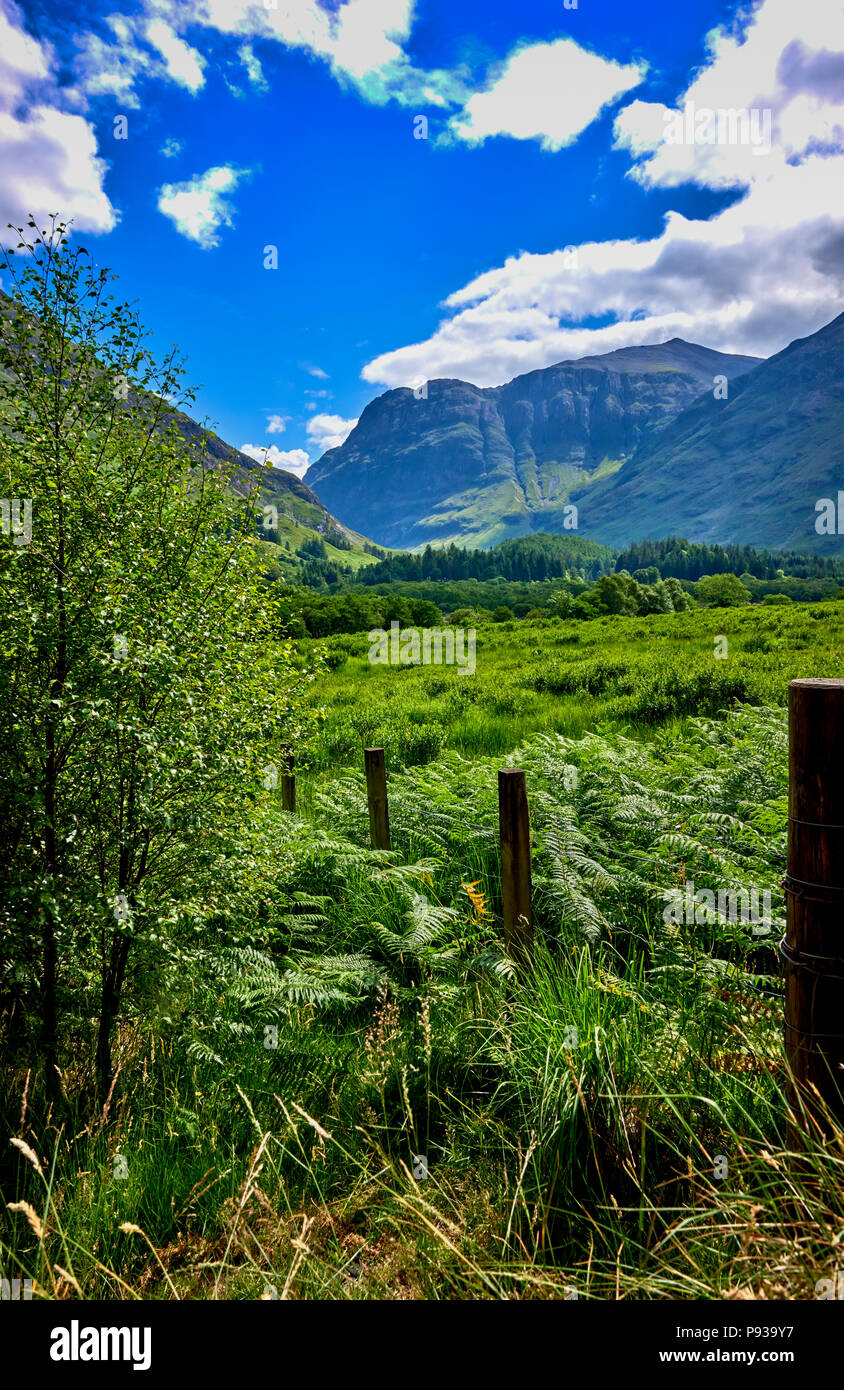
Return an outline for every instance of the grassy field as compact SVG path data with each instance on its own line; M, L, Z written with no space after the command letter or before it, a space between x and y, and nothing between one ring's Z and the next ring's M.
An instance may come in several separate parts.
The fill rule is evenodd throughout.
M298 815L273 814L267 834L278 872L273 893L256 901L254 930L241 947L208 955L202 970L161 980L119 1030L120 1089L112 1107L68 1130L28 1104L25 1075L8 1076L3 1106L18 1143L4 1182L4 1265L52 1296L287 1298L815 1298L817 1281L834 1275L844 1207L844 1139L812 1146L799 1171L788 1154L778 959L787 814L786 689L792 676L842 675L844 604L706 611L641 619L493 624L477 631L477 672L369 665L365 633L321 642L326 665L312 692L325 715L311 749L299 749ZM520 974L502 951L498 894L496 768L524 766L531 800L536 953ZM725 920L666 922L664 896L692 879L697 887L770 890L774 914L766 932ZM388 752L393 853L369 849L361 750L382 743Z
M367 634L345 635L310 644L326 653L330 676L313 694L325 711L324 729L310 756L310 765L323 771L360 760L363 746L384 746L393 766L423 764L448 747L468 757L509 752L534 732L545 731L576 737L586 732L615 727L643 739L658 725L690 715L715 715L736 702L784 706L790 678L840 675L844 650L844 604L829 602L785 608L709 609L640 618L608 617L591 622L519 621L491 624L477 628L476 672L472 675L443 666L394 666L369 663ZM726 655L715 657L716 640L726 637Z

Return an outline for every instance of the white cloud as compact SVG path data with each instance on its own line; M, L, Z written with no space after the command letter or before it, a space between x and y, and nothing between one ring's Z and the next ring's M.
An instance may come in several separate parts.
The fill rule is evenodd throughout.
M319 379L328 380L330 375L320 367L309 363L302 362L300 365L302 369L312 376Z
M107 232L115 225L118 216L104 190L106 163L98 156L95 130L84 118L62 108L72 100L72 93L59 87L54 75L55 59L51 46L40 43L26 32L21 12L11 0L0 0L0 225L22 225L31 212L42 225L53 212L80 231Z
M805 0L798 10L787 0L763 0L735 33L719 26L707 36L708 61L670 110L660 104L638 102L622 111L616 121L617 147L628 148L638 158L631 176L646 186L673 186L690 182L711 188L752 187L780 176L787 160L800 161L812 144L844 147L844 9L827 5L825 0ZM760 127L764 113L769 112L772 130L771 152L764 154L748 142L679 143L666 137L670 115L684 112L688 103L695 111L755 111Z
M385 353L368 363L361 374L369 382L396 387L442 376L456 376L487 386L557 361L680 336L725 350L769 355L792 339L815 331L841 311L844 294L844 205L836 193L844 184L844 145L841 104L844 87L844 15L835 18L825 0L802 0L798 12L784 0L762 0L738 34L715 33L709 40L710 61L670 110L683 111L687 99L712 110L758 107L772 111L772 145L768 154L754 154L751 144L696 145L668 144L663 140L669 107L635 100L617 116L615 141L633 157L630 176L646 187L695 183L715 189L736 189L732 204L704 221L668 212L661 234L645 241L619 239L580 245L575 266L563 250L544 254L523 253L484 273L445 300L446 316L430 339ZM599 316L613 320L597 330L579 325Z
M84 91L92 95L110 94L127 106L139 106L135 85L143 77L166 77L196 92L203 84L206 59L180 36L186 30L208 29L241 41L236 53L254 90L267 91L268 84L254 44L275 42L306 51L325 61L340 84L354 87L365 101L379 105L393 100L406 107L464 108L451 124L452 135L476 143L495 133L541 140L548 150L568 144L607 104L643 80L644 64L622 65L591 52L567 39L521 46L500 65L487 90L473 93L472 76L466 63L449 70L417 68L405 50L414 21L414 0L292 0L154 0L155 17L149 20L117 14L105 18L113 36L107 40L91 32L76 39L82 54ZM243 96L241 89L228 83L233 94Z
M158 50L164 60L167 72L171 79L194 93L201 89L204 84L204 72L205 60L200 54L183 40L179 38L165 21L159 18L151 20L146 24L145 35L147 42Z
M286 418L277 413L274 413L269 415L266 427L267 434L276 434L284 432L286 428Z
M306 389L304 393L306 398L305 405L306 412L316 412L319 408L319 402L323 400L327 401L331 399L333 394L329 389Z
M261 64L250 43L244 43L238 50L238 56L246 71L249 82L258 91L268 91L268 84Z
M49 78L52 55L49 49L27 33L23 26L23 18L19 9L11 0L5 0L0 6L0 77L5 92L13 91L19 96L23 93L25 82Z
M411 32L415 0L349 0L329 7L316 0L277 0L275 7L252 0L158 0L158 8L176 27L203 26L244 39L275 40L290 48L301 48L326 61L337 80L354 86L365 99L376 104L395 100L405 105L426 104L443 106L462 100L466 92L462 73L437 70L425 71L415 67L402 48Z
M180 20L179 10L174 10L169 24L161 12L154 18L113 14L104 19L112 34L106 39L91 31L78 34L73 39L80 53L76 65L82 90L88 96L112 96L125 107L138 108L141 102L135 89L138 79L170 80L195 94L204 87L205 58L176 33ZM158 5L157 9L163 12L164 6Z
M295 449L288 451L283 451L274 446L259 446L251 444L242 444L239 451L254 459L259 464L276 467L302 478L310 466L310 459L308 453L302 449Z
M77 34L73 39L80 53L75 65L79 78L81 90L88 96L112 96L124 107L138 108L140 103L134 91L134 84L138 75L144 71L146 58L152 67L156 62L133 42L133 30L128 21L119 15L107 16L105 21L112 31L115 41L108 41L91 32Z
M224 165L215 167L182 183L165 185L159 190L158 207L163 214L171 219L179 232L198 243L205 251L219 245L218 232L221 226L233 227L233 207L226 195L232 193L243 178L247 177L251 171Z
M559 40L522 47L512 54L487 90L473 94L466 103L463 113L451 119L450 130L465 142L478 143L497 135L540 140L543 148L554 152L571 143L598 115L604 107L641 82L646 72L643 64L621 65L580 47L572 39Z
M343 443L357 423L357 419L345 419L337 415L321 413L314 416L307 422L306 429L307 436L321 453L333 448L338 447Z
M183 143L173 137L168 137L161 147L160 152L165 158L172 158L180 154L184 147Z
M660 103L637 100L624 107L615 119L614 128L616 139L616 148L626 147L634 156L649 152L659 144L665 134L667 117L670 109Z

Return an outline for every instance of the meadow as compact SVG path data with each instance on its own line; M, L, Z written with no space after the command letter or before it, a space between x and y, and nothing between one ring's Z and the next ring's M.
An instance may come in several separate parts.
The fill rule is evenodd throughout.
M647 738L655 727L693 715L715 715L735 703L784 706L790 678L840 675L844 636L844 603L830 602L786 607L711 608L642 617L607 616L590 622L560 621L550 616L478 625L476 671L471 675L443 666L395 666L369 663L366 633L346 634L299 646L302 652L321 651L330 675L312 697L326 714L318 737L304 759L306 766L323 771L360 760L362 746L383 746L392 766L414 766L433 760L446 747L466 757L508 753L539 731L574 737L611 728Z
M274 869L240 938L219 949L207 924L188 969L136 980L115 1044L119 1083L102 1108L69 1127L30 1097L23 1068L8 1074L2 1103L16 1146L3 1171L3 1265L50 1297L340 1299L811 1298L836 1271L843 1205L844 1138L810 1144L798 1170L789 1150L777 943L782 930L787 801L785 697L792 676L841 675L844 604L832 602L567 622L547 618L489 624L477 630L477 671L370 665L366 633L296 643L292 661L317 670L309 695L316 731L297 746L297 814L270 807L260 845ZM536 941L533 962L517 969L503 950L499 914L496 770L505 765L525 768L531 809ZM770 890L774 919L759 933L731 920L666 921L665 897L692 879L697 887ZM393 852L370 849L361 751L375 744L387 749Z

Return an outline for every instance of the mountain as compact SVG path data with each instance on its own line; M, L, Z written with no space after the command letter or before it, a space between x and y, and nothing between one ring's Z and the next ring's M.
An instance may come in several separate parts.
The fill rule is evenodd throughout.
M500 387L481 388L453 378L427 382L426 394L405 388L388 391L368 405L344 444L325 453L309 470L308 481L333 512L383 545L414 548L429 542L487 546L509 537L563 529L564 505L587 486L612 478L654 432L667 426L722 374L732 382L757 365L760 359L727 354L676 339L660 345L625 348L604 355L564 362L520 376Z
M259 533L268 546L268 560L286 578L296 578L306 565L312 567L315 558L354 569L376 563L377 557L364 547L372 544L336 519L307 484L286 471L258 464L182 411L168 406L161 415L161 427L175 422L198 467L212 467L216 464L234 465L232 488L243 496L258 484L261 506L274 506L276 515L265 513L268 526ZM162 408L160 399L140 390L129 389L125 408L149 414ZM15 301L0 289L0 336L5 333L7 323L21 310ZM37 342L39 327L37 318L29 313L33 343Z
M204 455L207 461L235 465L233 484L236 490L245 494L259 482L262 499L272 503L291 520L299 520L313 529L335 530L349 539L362 539L335 519L310 487L296 476L284 470L262 465L222 440L212 431L181 411L175 410L169 413L168 419L175 420L181 435L192 449Z
M376 563L378 558L365 548L370 542L335 518L311 488L296 476L281 469L260 465L181 411L173 411L172 416L188 446L201 458L204 466L222 463L236 466L231 482L234 490L244 495L258 485L261 506L275 508L275 515L265 512L267 529L260 532L270 549L269 559L285 578L295 580L305 565L312 565L314 557L355 569ZM314 540L322 541L321 556L315 556Z
M759 547L841 552L842 536L817 534L815 503L822 498L835 498L844 486L844 317L843 313L815 334L797 341L729 385L727 400L716 400L711 390L640 447L635 456L611 480L598 482L579 502L579 532L609 545L623 545L635 538L661 539L675 533L699 542L744 543Z

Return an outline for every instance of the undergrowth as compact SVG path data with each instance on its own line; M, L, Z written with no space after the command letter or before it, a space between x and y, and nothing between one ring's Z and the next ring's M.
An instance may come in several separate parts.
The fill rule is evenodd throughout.
M4 1277L32 1277L41 1296L292 1298L628 1298L813 1297L817 1280L834 1275L842 1223L842 1137L815 1130L798 1163L790 1151L778 960L786 822L786 729L780 710L740 707L725 718L686 720L643 742L620 734L532 737L509 760L526 769L532 814L536 932L533 961L517 970L503 951L498 916L496 758L466 761L458 752L391 776L392 853L369 849L362 776L351 770L312 786L308 817L278 815L274 829L279 878L249 945L207 950L188 979L162 993L153 1019L139 1008L120 1031L118 1083L104 1113L58 1124L25 1074L8 1079L4 1116L15 1140L2 1159ZM692 880L696 886L769 889L774 911L767 932L725 919L666 921L666 894Z

